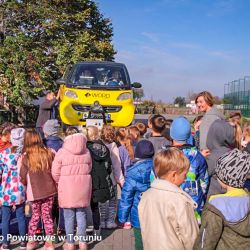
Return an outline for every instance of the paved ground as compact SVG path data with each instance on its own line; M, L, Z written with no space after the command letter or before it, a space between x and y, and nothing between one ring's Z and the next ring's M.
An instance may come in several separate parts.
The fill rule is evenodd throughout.
M134 250L134 239L133 230L115 229L117 230L103 230L102 235L102 241L97 241L90 244L89 245L89 250ZM14 250L20 249L18 247L18 242L13 242L11 245L11 249ZM63 249L62 246L63 242L56 244L56 249L59 250ZM37 249L43 249L43 243L41 243Z

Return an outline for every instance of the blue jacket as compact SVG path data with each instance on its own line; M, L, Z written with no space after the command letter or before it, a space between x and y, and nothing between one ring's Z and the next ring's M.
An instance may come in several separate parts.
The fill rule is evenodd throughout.
M207 168L207 164L205 159L201 153L197 150L197 148L190 145L183 145L185 146L178 147L185 155L189 160L190 162L190 167L185 180L181 187L184 191L188 193L197 204L198 205L195 211L196 217L198 221L199 222L202 210L204 206L208 189L209 183L209 178Z
M45 145L49 148L53 149L57 152L62 146L64 141L59 137L55 136L50 136L46 138L45 141Z
M150 179L151 171L153 168L153 159L146 159L137 161L134 165L127 169L127 173L124 185L122 189L121 198L119 205L118 214L118 218L119 222L123 223L127 222L130 214L131 225L136 228L140 228L139 218L138 213L138 206L141 196L141 194L150 188Z

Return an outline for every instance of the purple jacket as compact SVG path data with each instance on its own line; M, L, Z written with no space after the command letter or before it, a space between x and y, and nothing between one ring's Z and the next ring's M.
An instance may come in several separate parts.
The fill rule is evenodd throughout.
M126 176L127 169L131 164L132 166L132 162L130 158L127 150L125 146L123 145L121 145L118 147L119 151L119 155L121 160L121 164L123 175Z

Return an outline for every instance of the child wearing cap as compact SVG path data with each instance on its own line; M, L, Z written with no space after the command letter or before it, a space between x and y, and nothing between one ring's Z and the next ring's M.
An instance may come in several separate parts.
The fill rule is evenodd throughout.
M227 190L225 194L212 195L209 200L203 212L202 218L202 222L200 230L194 246L194 250L203 249L231 250L240 249L249 249L250 245L250 227L249 223L250 219L250 199L249 192L243 189L246 179L250 169L250 155L237 149L235 149L222 155L217 162L216 173L220 185Z
M153 163L154 149L153 145L150 141L146 140L140 140L137 145L135 149L135 161L133 165L128 168L124 184L121 195L121 199L119 204L118 215L118 219L120 223L127 223L130 214L131 223L134 229L135 241L135 250L143 249L142 242L138 212L138 205L140 200L141 194L147 190L150 186L150 175L153 168Z
M155 171L158 177L151 185L151 188L146 191L142 196L138 208L144 250L150 250L154 249L161 250L171 249L186 250L191 250L197 236L198 230L198 225L194 213L195 204L189 195L180 188L180 186L183 182L189 169L189 162L182 152L176 148L170 147L169 149L163 150L156 155L154 162Z
M51 120L46 121L43 127L44 136L45 136L44 142L47 147L52 149L56 151L56 152L62 147L63 143L63 141L58 135L59 130L60 126L59 121L55 119L51 119Z
M21 159L21 155L23 146L24 136L25 130L22 128L15 128L11 130L10 137L11 142L12 146L4 150L0 155L0 205L2 209L2 230L3 242L2 249L9 249L9 242L8 237L10 224L11 212L14 211L16 212L16 216L18 223L19 232L20 236L25 236L26 232L26 221L24 209L25 209L25 189L24 185L20 182L19 171L19 159ZM26 243L24 241L20 243L20 248L26 248Z
M190 163L190 166L186 178L181 186L184 191L188 193L197 204L195 211L195 215L199 224L201 223L201 213L205 203L206 199L207 192L208 190L209 180L206 161L202 154L199 152L197 148L187 143L188 139L190 138L191 132L191 126L188 120L185 117L181 116L176 118L171 125L170 130L170 135L173 140L173 146L181 150L188 159Z

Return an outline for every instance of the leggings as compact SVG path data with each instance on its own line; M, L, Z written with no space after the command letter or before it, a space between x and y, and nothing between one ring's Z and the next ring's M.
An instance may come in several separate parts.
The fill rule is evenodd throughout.
M32 215L31 219L29 223L28 232L29 236L34 236L38 227L38 224L40 220L41 217L42 219L44 224L46 235L53 235L54 231L54 228L52 216L52 207L54 199L54 197L52 196L47 198L39 200L38 200L31 202L32 210Z

